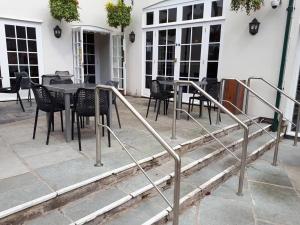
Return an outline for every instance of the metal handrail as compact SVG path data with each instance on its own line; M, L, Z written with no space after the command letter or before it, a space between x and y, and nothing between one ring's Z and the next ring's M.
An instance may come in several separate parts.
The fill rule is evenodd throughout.
M222 102L224 102L228 103L242 114L248 119L251 121L260 128L272 138L272 141L274 138L274 140L277 138L272 135L262 126L253 119L250 117L235 105L231 102L226 100L222 100Z
M99 119L100 113L100 106L99 102L100 96L100 90L105 90L109 91L110 101L111 104L111 97L113 92L117 96L132 113L144 126L152 135L163 147L173 158L175 162L175 167L174 172L175 176L174 185L173 211L173 225L178 225L179 221L180 197L180 186L181 164L181 158L165 140L155 131L152 127L140 114L126 99L115 87L106 85L97 85L95 92L95 103L96 113L95 111L96 124L99 124L100 118ZM96 133L96 163L97 167L102 165L101 160L101 139L99 126L97 126Z
M152 180L147 174L143 168L142 168L138 162L134 157L128 150L124 145L123 143L117 136L111 128L106 125L99 123L98 122L98 126L104 127L104 128L108 129L111 134L112 134L121 146L125 151L138 167L149 181L152 185L158 192L168 205L172 208L172 205L165 196L155 184Z
M180 111L181 111L185 113L196 123L207 133L214 139L226 150L234 157L240 162L242 161L231 151L217 138L214 134L207 129L198 121L189 113L186 110L182 109L178 109L178 108L175 110Z
M273 110L279 114L279 124L277 132L277 137L275 147L274 155L272 164L275 166L277 165L277 161L279 148L279 145L281 137L281 130L283 119L283 115L282 111L274 106L262 97L249 87L245 84L239 80L234 78L224 78L221 80L220 87L220 102L222 102L223 98L223 84L225 80L234 80L247 90L247 94L250 92L262 102L268 106ZM221 117L220 116L221 110L222 109L218 108L218 114L217 118Z
M229 111L221 104L201 88L198 85L191 81L175 80L174 83L174 94L173 113L172 134L172 138L175 139L176 137L176 119L177 105L176 107L177 101L177 90L180 85L190 85L194 87L196 89L208 99L224 111L244 129L244 139L242 149L241 166L239 182L238 190L237 194L242 196L245 172L246 166L247 153L248 139L249 130L247 125L240 120L234 115Z
M267 84L278 92L286 97L292 101L296 104L298 105L297 120L296 124L286 118L285 119L289 122L296 127L294 142L294 146L297 146L299 133L300 123L300 102L290 96L285 92L274 85L263 78L261 77L250 77L249 76L247 85L250 87L251 79L260 80ZM249 96L247 93L246 98L246 107L245 109L247 113L248 107Z

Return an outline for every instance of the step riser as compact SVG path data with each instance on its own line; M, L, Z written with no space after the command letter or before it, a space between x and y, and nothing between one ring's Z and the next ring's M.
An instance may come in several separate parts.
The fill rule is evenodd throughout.
M180 211L182 212L193 205L197 202L198 202L214 190L216 189L234 175L235 175L239 172L240 168L240 163L238 163L226 169L226 172L223 172L210 180L204 184L200 186L198 191L196 191L192 194L188 194L186 198L182 198L181 200L180 207ZM267 143L259 148L250 155L247 159L247 164L249 164L253 162L261 156L267 151L271 149L271 148L275 146L276 142L277 141L273 140ZM172 213L169 214L164 216L155 222L151 223L144 223L147 224L153 224L157 225L164 224L169 221L170 221L172 217Z
M95 181L83 186L56 196L56 197L49 200L33 206L14 213L8 216L4 217L0 219L0 224L19 224L27 220L35 218L46 212L63 206L73 201L83 197L101 189L106 189L110 187L116 183L124 180L129 177L140 173L140 171L136 165L132 164L132 166L122 171L108 176ZM197 146L211 142L214 139L210 136L206 135L182 144L176 150L180 155L184 154L196 148ZM166 161L170 158L169 154L165 153L166 154L160 154L158 157L149 159L144 161L141 165L146 171L155 167ZM218 131L214 132L215 137L222 137L232 132L240 129L240 125L233 125ZM248 120L245 123L250 125L254 123ZM255 119L256 122L260 119Z
M107 220L109 220L111 216L116 216L116 214L121 213L125 209L133 206L143 200L143 199L150 198L157 195L157 190L153 186L151 189L147 190L136 197L132 198L122 205L118 206L113 210L103 214L96 217L92 220L81 224L92 225L105 224ZM209 165L209 163L217 160L228 154L229 154L227 150L223 148L216 150L212 153L208 155L211 157L203 158L199 159L198 163L189 168L184 171L182 171L182 175L186 177L196 172ZM174 179L174 175L168 179L157 186L165 190L170 188L172 183ZM234 143L226 147L233 152L242 146L243 140L242 138ZM259 136L261 136L264 131L256 131L249 136L249 140L255 139Z

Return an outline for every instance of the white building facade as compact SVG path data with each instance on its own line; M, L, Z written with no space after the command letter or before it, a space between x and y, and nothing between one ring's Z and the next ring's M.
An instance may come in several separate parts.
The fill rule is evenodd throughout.
M119 81L119 88L130 95L149 96L149 81L161 77L172 79L177 79L197 81L204 77L233 78L244 80L251 76L260 76L276 85L278 80L287 13L288 0L282 0L282 4L273 10L270 0L265 0L264 6L258 11L248 16L245 12L234 12L230 10L230 0L125 0L125 3L132 5L132 21L130 26L125 29L125 42L121 42L120 30L109 27L107 23L105 5L107 0L79 0L80 12L80 22L68 24L64 22L60 23L51 17L47 0L1 0L0 5L0 63L2 82L3 87L10 86L14 79L14 71L27 71L33 80L38 82L43 74L52 74L57 70L68 70L73 74L77 74L82 80L99 83L111 79ZM300 2L295 0L287 57L283 88L290 96L296 96L299 79L300 59L300 37L299 33L300 13ZM250 114L271 117L274 113L254 97L250 97ZM261 83L253 82L252 87L269 101L275 104L276 92ZM290 102L283 98L281 104L281 108L289 119L293 119L294 105ZM256 17L261 24L257 35L250 35L249 30L249 22ZM58 24L62 30L62 38L56 38L53 33L53 29ZM136 36L134 44L129 41L129 34L132 30ZM13 96L0 95L0 100L11 100ZM124 47L125 55L121 52Z

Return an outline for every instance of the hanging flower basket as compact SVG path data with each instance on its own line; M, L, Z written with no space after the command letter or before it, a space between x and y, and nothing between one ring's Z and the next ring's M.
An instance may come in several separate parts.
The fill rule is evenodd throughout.
M263 6L264 2L264 0L231 0L231 9L234 11L242 10L244 9L248 16L252 11L254 12L258 10Z
M50 10L52 17L60 21L64 20L69 23L75 21L79 21L80 18L78 10L79 6L78 0L49 0L49 4Z
M118 0L118 2L119 3L115 4L112 2L111 1L106 4L107 16L107 21L109 25L110 26L116 28L120 27L123 28L127 27L130 24L131 20L131 12L132 8L131 7L126 5L122 0Z

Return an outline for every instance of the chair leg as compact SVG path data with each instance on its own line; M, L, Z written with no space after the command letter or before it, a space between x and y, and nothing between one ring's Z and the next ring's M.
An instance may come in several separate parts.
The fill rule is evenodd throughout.
M52 119L52 131L54 132L54 114L52 115L53 118ZM50 115L51 116L51 115Z
M189 115L190 113L191 107L191 103L192 99L190 98L189 97L188 110ZM189 120L189 116L187 116L187 120Z
M23 111L24 113L25 111L25 109L24 109L22 101L20 97L19 92L17 92L17 99L19 100L21 107Z
M108 146L111 147L111 141L110 132L107 128L108 140ZM107 122L107 126L110 127L110 120L109 115L106 115Z
M40 109L36 108L35 120L34 125L33 135L33 139L35 139L36 129L38 118L38 114L39 110Z
M148 117L149 109L151 101L151 97L150 96L148 103L147 111L146 115L146 119Z
M51 112L50 113L50 114L48 118L48 123L47 136L46 145L50 144L49 143L49 139L51 128L51 124L54 117L53 114L55 113Z
M73 141L74 139L74 129L75 115L75 111L72 110L72 120L71 124L72 122L71 129L71 135Z
M192 100L191 105L192 103L191 108L191 113L193 110L194 104L194 100L195 94L193 94L192 98L193 96Z
M154 113L156 110L157 102L157 98L155 101L154 109Z
M102 127L102 134L103 138L105 135L105 131L103 126ZM102 115L102 125L105 125L104 124L104 115Z
M208 112L210 125L212 124L211 119L211 102L209 101L207 101Z
M61 128L62 132L64 132L63 121L63 115L62 111L60 111L61 123Z
M155 121L157 121L158 115L160 111L161 100L159 100L158 105L158 107Z
M199 100L199 108L200 106L199 111L199 117L202 117L202 111L203 109L202 104L203 104L201 100Z
M78 139L79 151L81 151L81 140L80 125L80 119L78 115L79 114L76 114L77 122L77 129Z
M121 128L121 124L118 110L116 101L115 103L115 108L118 121L119 127L120 128Z

